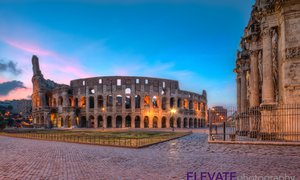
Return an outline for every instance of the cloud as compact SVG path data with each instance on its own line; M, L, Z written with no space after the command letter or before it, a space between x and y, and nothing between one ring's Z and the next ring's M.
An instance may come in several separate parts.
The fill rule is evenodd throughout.
M26 88L23 83L24 82L18 81L7 81L9 82L0 83L0 96L4 96L9 94L10 92L11 91L19 88L23 88L26 89Z
M16 63L12 61L5 62L3 59L0 59L0 72L9 72L13 74L14 75L18 75L22 73L22 70L17 68L17 63Z

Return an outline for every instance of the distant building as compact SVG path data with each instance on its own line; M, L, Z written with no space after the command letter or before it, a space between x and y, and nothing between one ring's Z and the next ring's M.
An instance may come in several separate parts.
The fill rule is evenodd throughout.
M227 120L227 109L222 106L214 106L216 107L212 107L210 110L209 115L209 119L213 120L212 121L212 123L219 123L226 122Z
M31 115L32 111L32 102L31 100L21 99L23 100L18 100L4 101L0 102L0 105L1 109L9 110L11 113L16 114L21 114L19 115L26 116ZM12 109L9 108L11 105Z
M24 99L22 100L14 100L10 101L11 106L13 107L12 112L12 113L19 114L24 116L29 115L32 113L32 102L33 101Z

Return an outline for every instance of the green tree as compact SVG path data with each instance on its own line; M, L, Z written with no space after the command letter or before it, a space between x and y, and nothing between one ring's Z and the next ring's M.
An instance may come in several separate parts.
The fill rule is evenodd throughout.
M0 130L2 130L6 127L6 123L3 116L0 114Z

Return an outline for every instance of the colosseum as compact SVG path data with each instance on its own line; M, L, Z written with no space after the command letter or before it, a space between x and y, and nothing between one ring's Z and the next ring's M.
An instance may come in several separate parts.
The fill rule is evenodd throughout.
M172 128L198 128L207 125L207 98L205 90L202 95L191 92L180 90L178 81L165 79L145 77L121 76L115 76L95 77L82 79L72 80L69 85L59 84L44 78L39 67L39 60L35 54L32 58L33 70L33 76L32 80L33 86L32 102L33 114L33 123L39 127L70 128Z

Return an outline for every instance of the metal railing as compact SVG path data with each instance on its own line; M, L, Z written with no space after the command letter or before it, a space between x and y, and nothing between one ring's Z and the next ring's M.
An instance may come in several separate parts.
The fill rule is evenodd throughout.
M225 112L219 112L215 109L209 109L209 121L210 122L209 139L211 141L250 141L269 142L267 141L276 142L300 142L300 104L289 104L287 105L282 105L264 106L246 109L248 110L239 114L234 108L227 108Z

